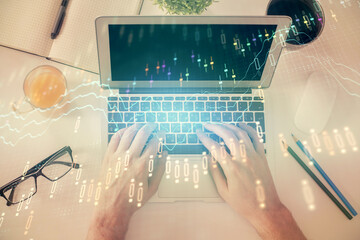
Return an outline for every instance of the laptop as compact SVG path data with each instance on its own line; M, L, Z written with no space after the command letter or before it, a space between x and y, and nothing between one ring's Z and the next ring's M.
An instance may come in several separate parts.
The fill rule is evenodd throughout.
M188 16L126 16L122 17L100 17L96 19L96 30L101 84L104 89L110 89L107 105L107 122L104 121L103 142L107 143L113 134L120 129L128 127L137 122L141 123L154 122L159 130L166 132L162 148L170 153L166 163L166 169L158 190L150 202L196 201L214 202L221 201L208 171L207 160L207 151L196 136L196 129L204 130L212 139L222 144L222 139L202 127L205 122L237 124L244 123L254 128L265 144L267 127L265 123L265 91L270 85L281 51L284 46L291 20L287 16L255 17L221 16L212 17Z

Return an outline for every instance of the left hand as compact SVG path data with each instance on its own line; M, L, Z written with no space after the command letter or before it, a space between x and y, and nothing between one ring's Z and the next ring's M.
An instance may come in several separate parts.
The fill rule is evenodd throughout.
M101 172L101 184L105 186L99 200L99 205L96 210L88 235L88 239L124 239L130 219L134 212L138 209L156 192L161 179L164 172L167 153L158 154L159 138L155 136L145 145L156 126L155 124L149 124L145 125L135 124L128 128L122 129L113 135L105 155ZM150 159L153 159L153 172L148 171Z

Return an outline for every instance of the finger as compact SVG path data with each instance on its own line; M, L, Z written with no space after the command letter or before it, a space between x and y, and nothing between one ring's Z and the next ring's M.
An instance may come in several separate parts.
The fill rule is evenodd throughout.
M212 163L212 162L209 158L208 162L210 170L211 175L214 182L216 186L218 192L221 197L225 200L228 191L227 182L225 177L222 172L217 163Z
M114 153L116 150L118 146L122 136L126 129L127 128L123 128L118 131L112 136L107 149L107 153Z
M230 124L224 124L226 128L227 128L234 132L239 140L240 140L239 142L241 145L243 141L243 144L245 144L246 151L253 154L254 153L256 152L255 146L253 144L251 139L247 133L247 132L238 127L235 126ZM240 155L242 155L241 153Z
M231 161L228 160L232 158L227 154L229 153L222 154L226 156L225 157L224 159L221 159L221 145L207 136L202 132L199 130L197 130L196 134L197 132L198 137L204 146L208 149L211 154L220 164L224 171L228 174L230 173L229 164Z
M148 190L148 198L149 198L155 194L158 188L163 175L165 171L165 165L168 154L166 150L161 156L160 158L155 158L156 164L154 164L154 170L152 174L152 177L149 178L148 185L149 185Z
M123 153L128 150L135 136L139 129L144 125L140 124L137 124L137 123L127 128L123 134L123 135L117 148L116 153Z
M238 138L237 137L234 133L227 128L221 125L217 124L205 124L204 127L209 130L213 132L223 139L225 143L229 149L232 155L233 156L238 157L239 155L239 151L237 147Z
M149 123L151 124L147 124L140 129L136 134L136 135L133 140L129 149L129 150L135 158L139 157L143 149L151 134L155 129L157 125L153 123Z
M150 140L150 141L145 148L141 156L142 157L149 157L150 155L154 155L154 156L158 153L159 149L160 140L161 142L163 138L164 140L164 133L160 133L156 135Z
M245 131L247 133L251 140L257 153L262 154L262 156L265 152L264 151L264 145L262 142L262 138L259 138L259 137L256 130L249 126L245 124L239 124L239 127Z

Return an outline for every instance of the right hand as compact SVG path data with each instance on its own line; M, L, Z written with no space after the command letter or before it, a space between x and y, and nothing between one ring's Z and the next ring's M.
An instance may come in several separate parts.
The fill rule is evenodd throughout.
M208 137L203 133L199 131L197 133L199 138L205 147L208 149L215 161L209 159L209 168L219 194L237 213L249 221L258 233L264 239L299 239L303 240L305 237L297 225L290 212L281 202L277 193L266 158L263 144L260 140L255 130L245 124L241 124L237 127L233 125L227 124L222 125L216 124L206 124L204 127L213 132L223 139L230 153L226 151L225 147Z

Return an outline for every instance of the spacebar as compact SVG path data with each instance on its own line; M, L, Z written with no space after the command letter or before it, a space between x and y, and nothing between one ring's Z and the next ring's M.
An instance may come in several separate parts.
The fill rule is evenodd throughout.
M164 145L164 148L163 148L166 152L167 150L169 154L201 154L204 152L208 152L208 150L202 145Z

